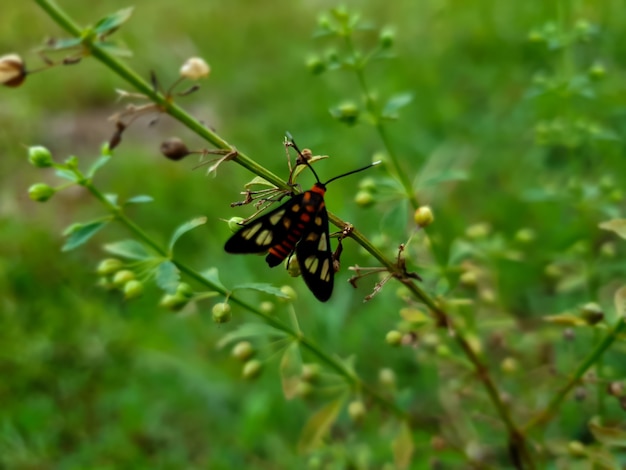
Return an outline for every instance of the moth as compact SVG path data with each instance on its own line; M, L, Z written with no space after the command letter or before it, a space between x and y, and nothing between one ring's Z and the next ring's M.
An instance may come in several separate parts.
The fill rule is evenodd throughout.
M294 252L302 275L307 286L318 300L325 302L332 296L335 272L330 240L328 216L324 199L327 184L338 179L364 170L380 163L380 161L335 177L323 183L292 140L287 145L294 147L300 157L299 163L307 165L315 177L316 182L311 189L298 194L293 194L290 199L277 208L266 213L247 223L226 242L225 251L233 254L268 253L265 259L269 267L275 267Z

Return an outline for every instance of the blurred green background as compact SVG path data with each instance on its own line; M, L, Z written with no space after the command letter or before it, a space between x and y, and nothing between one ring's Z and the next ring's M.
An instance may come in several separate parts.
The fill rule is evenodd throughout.
M209 303L177 315L159 308L156 287L132 303L97 287L95 267L104 255L100 244L129 236L112 226L76 252L61 253L63 229L72 222L95 219L102 211L88 194L73 187L44 204L29 201L27 187L38 181L58 184L52 172L36 169L27 163L25 146L39 144L50 148L58 161L75 154L86 167L115 130L106 118L124 106L116 101L115 89L128 87L93 59L30 76L20 89L0 88L0 437L0 468L302 468L320 463L296 452L297 437L314 405L283 398L274 359L256 383L241 380L241 365L215 346L221 336L251 318L238 308L227 326L212 323ZM611 262L592 263L610 234L598 232L597 223L620 214L626 168L622 136L626 127L623 58L626 46L624 1L530 2L427 0L388 2L343 2L378 28L388 26L396 30L395 60L374 63L368 70L369 83L381 97L409 90L416 98L389 127L390 138L411 178L436 177L445 170L464 171L467 179L423 187L419 201L432 206L437 218L430 234L438 248L438 262L409 260L409 269L420 269L428 292L437 292L452 242L474 224L489 223L494 233L485 263L493 270L496 305L489 308L496 318L516 318L536 333L537 317L566 310L591 300L609 306L613 289L624 276L623 248L617 244ZM332 2L248 2L134 0L134 16L114 37L135 53L129 64L145 78L154 70L164 86L176 79L180 65L190 56L202 56L213 70L198 92L177 101L232 144L278 175L287 175L282 139L289 130L301 147L332 156L315 167L322 180L368 163L383 147L369 125L344 126L331 118L328 109L347 100L360 103L355 77L345 71L313 76L304 66L311 54L323 55L338 44L312 39L318 15L337 5ZM109 166L98 174L97 185L122 197L150 193L155 203L130 208L131 216L164 244L175 227L198 215L208 216L208 224L186 235L177 255L200 269L218 267L223 283L264 282L294 285L300 296L295 308L305 332L331 354L357 357L357 369L370 381L382 366L396 370L400 395L409 398L411 413L424 415L425 426L414 434L417 450L415 468L428 468L440 410L436 364L418 363L410 349L393 350L384 343L385 333L396 326L403 303L393 281L370 303L361 302L374 283L363 280L355 291L347 282L349 265L372 265L373 261L347 240L333 298L326 306L315 302L300 279L293 280L280 268L269 271L261 258L228 256L221 249L230 232L221 219L250 215L250 208L229 208L252 175L234 164L223 164L214 179L188 159L174 164L158 153L160 142L171 136L181 136L191 149L205 145L165 115L152 125L148 118L132 124ZM377 413L356 430L343 414L333 435L346 446L331 447L329 468L379 468L393 459ZM12 2L0 14L0 54L19 51L32 69L41 63L32 49L48 37L63 37L56 25L32 2ZM326 198L330 210L382 243L390 257L410 233L384 227L389 206L359 207L353 201L361 175L330 186ZM543 273L548 263L591 263L594 276L573 279L574 289L555 290ZM67 0L59 2L79 23L88 24L129 4L116 0L93 2ZM593 94L578 93L574 86L536 97L550 74L589 77L589 68L601 64L607 72L589 80ZM549 21L574 31L589 27L589 41L552 50L531 34L550 35ZM496 255L524 227L538 235L521 262ZM577 437L584 422L576 406L567 425L556 433L566 440ZM375 45L377 34L364 32L361 45ZM577 125L565 130L554 124L555 117ZM451 457L451 468L464 468ZM461 290L452 295L473 296Z

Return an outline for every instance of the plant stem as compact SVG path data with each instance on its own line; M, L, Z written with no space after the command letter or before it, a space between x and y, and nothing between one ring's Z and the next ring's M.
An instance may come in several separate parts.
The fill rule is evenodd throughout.
M620 335L624 331L626 331L626 321L624 317L620 317L614 326L581 363L568 381L555 395L544 409L528 421L522 428L523 432L527 433L533 428L540 424L544 424L552 419L556 411L571 389L578 384L588 370L600 359L602 355Z

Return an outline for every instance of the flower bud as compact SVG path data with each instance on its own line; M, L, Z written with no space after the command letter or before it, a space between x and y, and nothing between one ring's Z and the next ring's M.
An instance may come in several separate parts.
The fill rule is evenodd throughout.
M605 68L601 63L597 62L596 62L589 68L588 73L590 77L591 78L595 80L599 80L605 77L606 73L606 69Z
M241 217L231 217L228 221L228 226L229 230L233 233L238 232L242 227L241 223L245 220Z
M572 441L568 443L567 448L569 452L572 456L579 457L588 457L587 455L587 451L585 445L579 441Z
M581 312L581 317L585 320L588 325L594 325L598 323L604 319L604 314L601 307L597 303L593 302L589 302L582 307Z
M231 353L233 357L237 359L242 361L246 361L254 355L254 349L252 345L249 341L239 341L233 348Z
M476 271L472 270L468 271L466 271L462 273L459 279L459 282L463 285L467 287L474 287L477 285L478 277Z
M319 75L323 73L326 69L326 63L320 58L316 56L310 57L307 61L306 66L309 71L314 75Z
M120 260L115 258L108 258L101 261L98 265L96 269L97 274L101 276L106 276L114 273L120 270L125 264Z
M128 282L135 279L135 273L130 270L120 270L115 273L112 282L118 287L122 287Z
M396 377L395 373L391 368L387 368L380 369L378 377L381 384L389 387L394 386L396 382Z
M386 29L382 31L381 32L379 38L379 43L381 48L386 49L390 48L393 46L395 39L395 33L390 29Z
M351 126L357 123L359 117L360 111L357 105L351 102L346 102L333 109L331 113L337 120Z
M285 285L280 288L281 292L287 296L287 298L283 298L279 297L279 301L280 300L284 302L292 302L296 300L297 298L297 294L295 290L290 286L289 285Z
M306 363L302 365L301 380L312 383L318 380L320 376L321 368L319 364L315 363Z
M419 227L423 228L431 224L434 220L434 216L432 211L429 206L421 206L415 211L414 216L414 221Z
M44 202L48 200L53 196L56 191L55 189L48 185L43 183L36 183L28 189L29 196L33 201Z
M0 83L9 87L17 87L21 85L25 79L27 74L24 62L20 56L16 54L8 54L0 57Z
M364 418L366 413L366 409L364 403L360 400L354 400L348 404L348 414L353 422L360 422Z
M181 67L180 72L180 76L192 80L197 80L203 78L208 77L210 72L210 68L208 64L202 58L194 57L188 59Z
M622 397L624 393L624 385L622 382L618 381L614 381L609 383L607 387L607 391L611 396L618 397Z
M218 303L213 306L212 311L212 317L215 323L221 324L222 323L226 323L230 321L232 317L230 304L225 303Z
M534 230L529 228L522 228L516 232L514 237L517 242L522 244L526 244L530 243L535 240L536 234Z
M39 168L43 168L52 166L53 162L52 156L50 151L46 147L40 146L32 146L28 148L28 158L30 163Z
M139 297L143 294L144 287L142 282L135 279L129 281L124 284L123 290L125 299L128 300Z
M508 356L501 361L500 367L503 372L510 374L515 373L519 368L519 364L517 360L515 358Z
M246 362L243 367L242 374L243 378L248 379L253 379L259 376L262 370L262 362L256 359L253 359Z
M468 227L465 232L467 237L473 239L479 239L487 237L491 231L491 226L487 223L478 223Z
M393 346L397 346L401 344L403 335L402 334L402 333L396 330L390 330L392 331L388 331L386 335L385 340L389 345Z
M173 295L171 294L165 294L161 299L159 303L160 306L166 308L171 311L178 311L182 309L189 301L186 297L177 293Z
M161 153L166 157L172 160L177 161L182 159L187 156L191 153L187 147L181 139L174 137L161 143L160 148Z
M361 190L356 193L354 200L357 205L364 208L372 206L375 202L375 198L372 193L366 190Z

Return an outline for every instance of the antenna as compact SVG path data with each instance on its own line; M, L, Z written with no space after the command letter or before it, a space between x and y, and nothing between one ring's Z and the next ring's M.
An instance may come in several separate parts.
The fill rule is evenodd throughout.
M306 158L300 150L296 144L292 136L289 132L286 132L286 145L293 147L301 158L302 162L307 165L314 175L318 183L325 186L331 182L343 177L362 171L379 164L383 161L379 160L363 167L334 177L330 179L324 183L321 182L317 174L313 168L308 162Z

